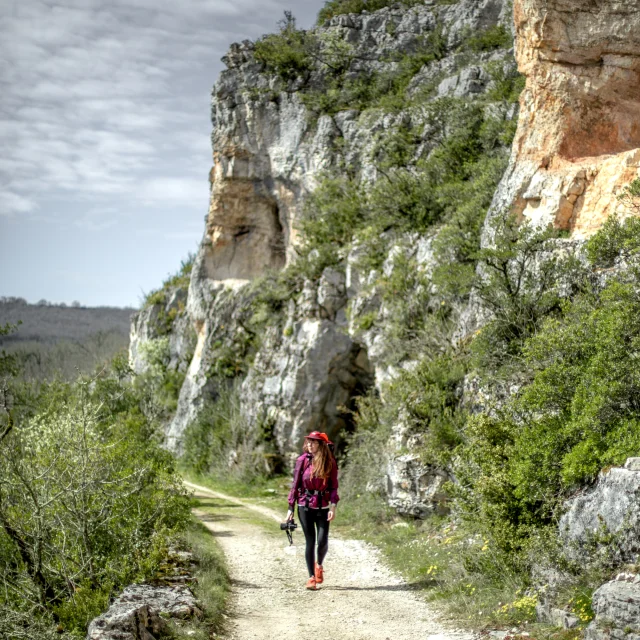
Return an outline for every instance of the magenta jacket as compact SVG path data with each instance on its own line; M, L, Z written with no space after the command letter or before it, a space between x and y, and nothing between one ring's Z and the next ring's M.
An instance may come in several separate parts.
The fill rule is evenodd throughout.
M289 509L292 511L296 502L300 505L305 505L306 501L306 489L312 490L325 491L322 497L322 505L318 505L318 495L315 494L309 497L309 508L318 508L327 507L331 504L337 504L339 500L338 491L338 475L337 466L334 459L329 479L325 480L318 478L311 478L312 459L309 454L303 453L296 461L291 489L288 497ZM330 491L326 490L330 487Z

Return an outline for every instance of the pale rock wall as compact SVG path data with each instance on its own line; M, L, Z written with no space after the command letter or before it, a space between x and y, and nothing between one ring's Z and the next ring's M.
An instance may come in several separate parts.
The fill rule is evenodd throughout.
M269 331L242 386L243 410L250 424L270 423L281 452L299 453L303 436L313 430L325 431L336 444L340 442L351 419L352 397L363 393L374 381L366 350L347 334L345 310L347 300L343 273L327 268L316 286L309 282L298 302L290 301L283 330L275 327Z
M575 239L589 237L612 214L629 214L617 198L621 189L638 176L640 164L640 4L639 0L609 1L583 0L516 0L513 5L516 34L516 57L519 69L528 78L520 102L520 115L510 166L494 199L493 214L508 208L526 220L542 225L553 224L556 228L568 230ZM488 230L483 241L490 242Z
M593 554L595 548L612 533L616 540L606 542L610 554L617 553L621 562L636 563L640 557L640 506L637 499L640 494L640 458L629 458L624 467L615 467L601 472L594 487L564 503L565 511L559 522L559 529L567 554L574 559L583 560Z
M207 397L215 393L205 373L213 358L211 347L219 338L226 303L220 303L221 287L237 287L270 269L281 267L294 256L296 221L303 213L304 196L315 188L322 173L344 163L359 173L366 183L377 178L371 154L379 135L407 118L421 118L420 112L393 114L347 110L332 116L323 115L314 123L301 99L302 85L294 83L286 90L253 59L253 43L234 44L224 59L227 67L214 87L212 107L214 166L211 172L211 203L204 236L192 273L187 309L200 339L181 393L177 413L169 429L169 445L179 450L183 432ZM345 313L353 289L337 272L325 273L318 283L307 282L301 299L292 303L283 333L269 332L242 387L243 412L251 424L270 423L282 453L298 451L304 432L321 427L338 440L349 415L337 407L349 407L352 395L372 383L378 386L390 376L375 353L384 351L384 336L360 336L350 332ZM436 81L436 95L473 95L488 89L490 82L479 66L491 59L513 65L509 52L501 51L479 54L473 62L462 65L455 49L466 34L503 22L509 24L508 3L502 0L463 0L452 6L430 2L408 9L398 5L372 13L336 16L317 29L316 34L341 38L352 46L356 55L352 72L355 78L362 70L394 67L387 55L400 51L411 53L439 22L444 25L451 54L422 70L413 81L412 92ZM432 147L427 133L419 153L426 156ZM306 82L311 86L318 81L314 71Z
M147 368L141 345L149 341L167 337L169 345L169 369L183 372L187 369L192 358L195 341L195 334L190 317L186 312L187 296L187 287L171 287L166 293L164 302L150 305L144 308L132 316L130 332L129 355L130 364L135 373L143 373Z
M300 215L305 194L314 189L319 176L342 161L370 181L376 177L371 154L377 135L408 116L344 111L333 116L323 115L314 124L301 98L302 80L282 92L279 79L263 73L264 69L253 57L253 43L234 44L223 59L227 67L214 87L212 108L214 164L211 174L211 201L202 251L206 253L206 278L214 280L249 279L263 273L266 268L277 268L292 259L296 233L295 224ZM449 46L453 52L465 34L508 21L507 1L502 0L462 0L454 5L440 5L430 2L408 9L398 5L372 13L342 15L334 17L316 30L318 37L337 37L353 46L352 76L364 70L392 68L398 63L388 61L389 54L414 51L439 22L445 26ZM506 59L502 53L478 55L474 66L460 70L453 54L423 72L414 81L413 91L436 78L443 77L437 95L472 95L486 89L488 78L477 64L490 59ZM322 72L317 70L305 81L309 87L318 82ZM345 140L338 150L334 142L339 136Z

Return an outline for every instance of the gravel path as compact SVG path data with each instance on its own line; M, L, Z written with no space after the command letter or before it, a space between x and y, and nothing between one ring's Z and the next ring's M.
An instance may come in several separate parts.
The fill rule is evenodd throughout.
M220 543L226 556L232 580L233 598L227 640L279 640L290 637L319 638L327 640L470 640L473 635L445 628L438 620L434 610L417 596L405 582L385 567L377 551L362 541L338 539L334 534L330 538L330 549L325 564L325 581L316 592L304 589L307 577L304 559L304 539L301 533L294 533L294 546L289 547L285 536L276 526L283 516L265 507L250 504L238 499L189 483L185 483L206 506L215 508L213 512L194 511ZM266 517L275 523L271 533L264 525Z

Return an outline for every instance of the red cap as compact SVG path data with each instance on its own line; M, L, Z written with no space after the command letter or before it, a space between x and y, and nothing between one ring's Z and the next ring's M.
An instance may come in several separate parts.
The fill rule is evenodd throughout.
M328 444L332 444L327 435L323 432L314 431L305 437L305 439L312 439L319 440L323 441Z

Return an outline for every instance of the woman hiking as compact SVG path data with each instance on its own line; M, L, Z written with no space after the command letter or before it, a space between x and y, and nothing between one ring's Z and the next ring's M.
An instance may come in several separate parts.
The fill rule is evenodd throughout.
M287 522L294 519L294 505L298 503L298 515L306 541L305 558L310 578L306 585L306 589L315 590L323 581L323 562L328 549L329 524L335 517L336 506L339 501L337 463L329 445L332 445L325 433L313 431L304 439L303 452L296 461L291 489L288 497L289 507ZM316 536L317 538L317 563L315 557Z

